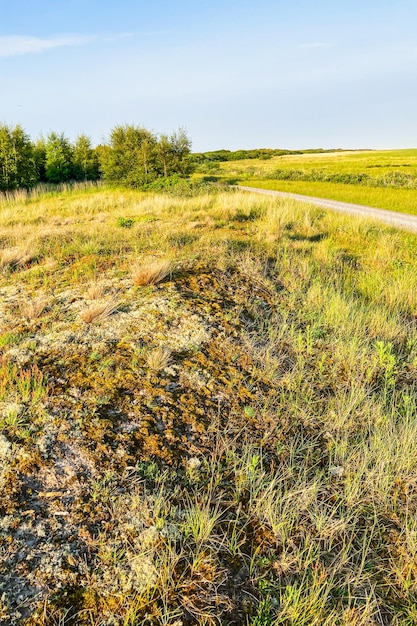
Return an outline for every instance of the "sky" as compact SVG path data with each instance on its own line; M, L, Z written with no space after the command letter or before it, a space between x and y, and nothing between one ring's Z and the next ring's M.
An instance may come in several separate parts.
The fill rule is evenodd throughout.
M79 133L87 133L95 144L104 142L115 124L141 125L159 134L185 127L196 151L261 148L374 148L379 149L417 147L417 0L271 0L0 0L0 123L21 124L33 139L52 131L63 132L73 141Z

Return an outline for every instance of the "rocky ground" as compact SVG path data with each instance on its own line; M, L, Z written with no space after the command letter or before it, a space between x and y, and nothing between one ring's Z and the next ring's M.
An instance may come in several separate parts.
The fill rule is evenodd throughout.
M247 303L268 310L277 293L238 268L216 268L199 263L177 269L159 285L136 287L130 278L102 278L96 290L101 297L94 300L94 287L58 290L45 301L35 300L18 284L1 288L1 315L3 327L1 416L4 429L0 439L1 469L1 613L2 623L43 623L45 601L70 623L88 623L88 608L102 602L103 624L119 623L117 617L126 596L136 597L156 584L158 573L153 556L162 543L175 545L184 541L184 491L191 495L196 485L209 481L210 464L220 452L218 430L232 446L250 438L254 446L263 439L269 425L258 418L259 401L275 394L274 387L257 372L245 338L252 316ZM240 623L254 594L247 570L218 545L215 561L205 566L211 577L190 595L193 606L187 609L187 592L183 600L190 616L217 608ZM82 313L103 302L114 303L109 313L85 323ZM172 574L187 580L187 566L177 545ZM237 512L232 501L223 521L226 526ZM158 514L154 498L163 498L162 511ZM153 611L150 600L149 620Z

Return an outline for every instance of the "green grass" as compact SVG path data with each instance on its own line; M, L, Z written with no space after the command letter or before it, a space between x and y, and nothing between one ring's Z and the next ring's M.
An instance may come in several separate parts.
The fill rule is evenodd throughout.
M281 191L290 192L343 201L417 215L417 150L398 150L396 151L372 151L293 155L277 157L267 160L247 160L210 164L212 174L222 180L230 180L245 185ZM313 178L319 180L307 180Z
M355 174L364 173L374 177L381 176L396 171L417 176L417 149L407 150L348 152L342 152L315 154L292 155L277 157L267 160L245 160L222 163L220 167L229 173L245 173L249 169L258 170L263 173L270 173L278 169L313 171L318 170L330 173Z
M403 189L363 187L358 185L335 183L300 181L279 181L251 178L240 181L242 185L312 196L327 199L331 199L384 209L408 214L417 215L417 190Z
M68 192L4 206L0 215L1 251L26 250L22 263L1 267L0 282L0 623L29 626L112 624L116 626L222 624L256 626L413 626L417 621L417 236L364 219L346 216L288 200L235 191L184 197L100 188L93 193ZM169 269L156 284L135 280L138 267L143 273L169 261ZM86 309L118 302L106 314L83 320ZM133 220L129 229L117 225L120 215Z

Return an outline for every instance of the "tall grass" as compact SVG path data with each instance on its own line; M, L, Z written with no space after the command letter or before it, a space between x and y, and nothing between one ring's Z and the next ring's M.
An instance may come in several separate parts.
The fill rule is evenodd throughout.
M53 196L60 196L63 194L73 192L84 192L88 190L98 189L104 185L101 181L93 181L77 182L72 182L56 184L41 183L29 190L24 189L20 189L12 191L0 192L0 206L21 204L34 199L42 197L43 199L46 195Z

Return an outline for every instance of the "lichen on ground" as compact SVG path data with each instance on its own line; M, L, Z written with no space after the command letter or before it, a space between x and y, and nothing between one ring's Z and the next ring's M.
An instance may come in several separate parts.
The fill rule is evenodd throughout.
M215 429L220 428L241 435L245 405L255 402L268 385L252 375L252 361L243 342L245 306L254 288L239 271L220 269L214 264L198 262L157 286L140 290L128 280L107 279L107 289L116 293L121 303L108 317L86 325L79 316L89 301L78 287L53 290L46 313L35 320L15 320L17 303L31 298L24 290L4 288L3 324L16 335L1 350L4 367L14 367L18 377L40 372L38 384L44 392L30 388L19 410L13 402L2 408L2 416L14 411L15 419L2 417L6 435L0 440L3 465L2 484L5 494L1 532L7 548L3 553L1 590L3 618L14 624L27 617L30 624L41 623L45 598L60 611L75 615L90 602L98 603L105 615L122 611L124 597L149 593L159 581L155 562L161 543L169 545L183 539L183 512L174 505L156 518L149 485L157 485L175 501L180 485L170 491L174 472L186 490L204 477L215 449ZM159 346L170 351L170 363L160 372L147 366L147 354ZM212 594L227 570L239 572L240 564L215 565L207 554L207 568L213 569ZM231 610L230 590L224 589L224 600L218 593L215 600ZM245 419L247 432L259 438L260 425ZM19 384L10 383L8 398L16 402L20 393ZM214 596L201 601L214 603ZM85 623L78 616L75 623Z

